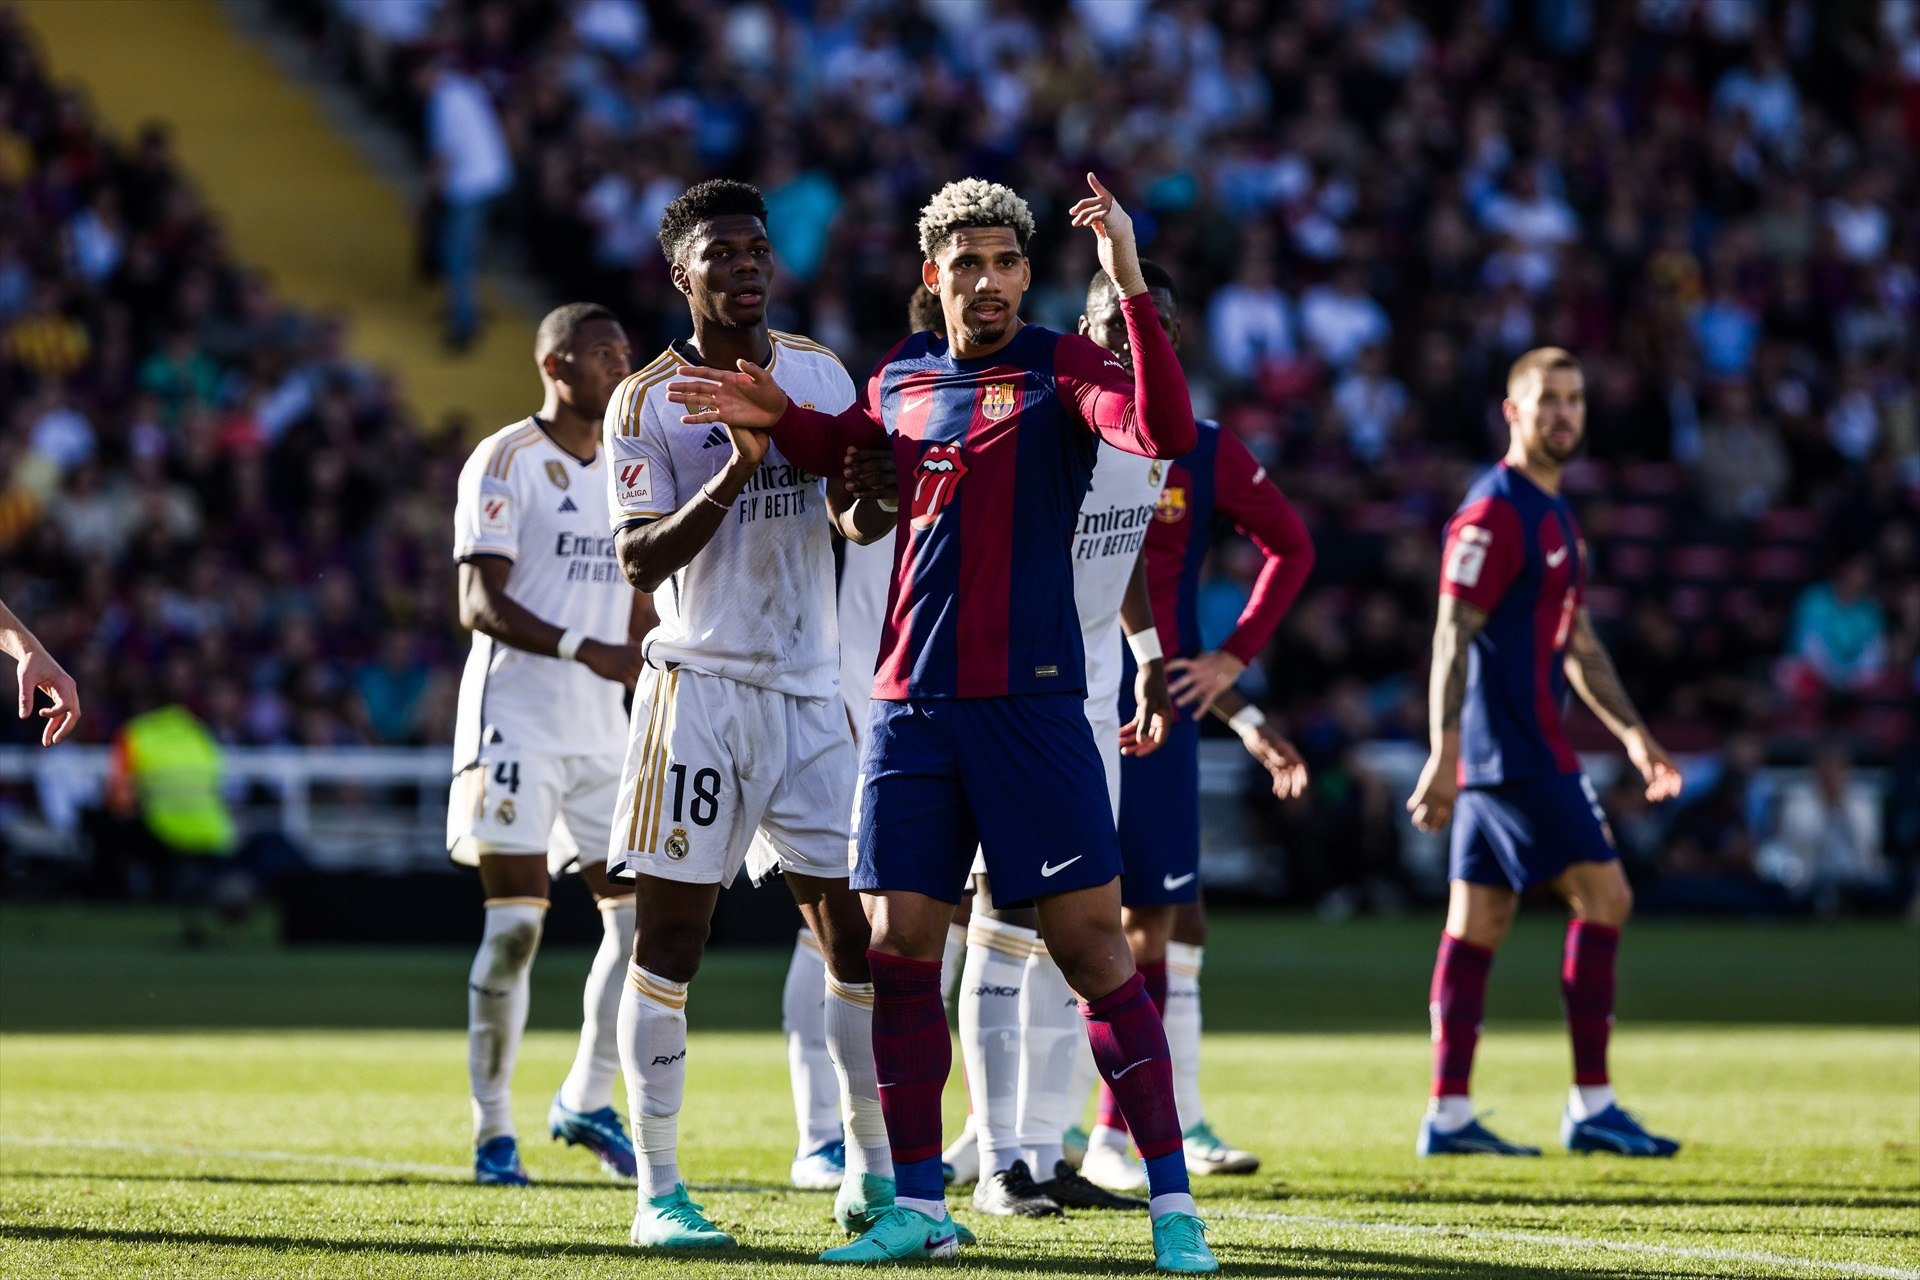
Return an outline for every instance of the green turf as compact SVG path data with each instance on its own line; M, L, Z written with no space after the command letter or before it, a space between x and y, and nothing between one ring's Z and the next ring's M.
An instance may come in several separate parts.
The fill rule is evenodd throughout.
M438 950L285 951L253 936L193 954L174 949L165 920L0 909L0 1276L619 1276L691 1273L819 1274L807 1260L834 1239L827 1196L778 1190L793 1142L783 1051L774 1026L783 955L717 955L696 987L683 1160L703 1202L749 1246L732 1258L658 1261L624 1245L632 1193L597 1176L584 1156L543 1141L543 1106L569 1059L584 951L543 954L517 1100L528 1165L541 1186L521 1194L467 1184L461 953ZM1920 1275L1920 942L1899 926L1636 926L1624 950L1616 1077L1648 1121L1689 1141L1680 1159L1659 1164L1550 1155L1536 1162L1420 1161L1410 1153L1428 1065L1422 1004L1434 922L1319 924L1283 916L1221 920L1207 959L1209 1113L1225 1135L1268 1156L1260 1175L1197 1185L1221 1260L1238 1275L1430 1277ZM1541 918L1523 926L1497 970L1477 1090L1513 1138L1551 1143L1567 1066L1552 974L1558 930ZM1144 1222L1095 1214L1031 1225L981 1219L961 1211L982 1239L961 1261L966 1270L1099 1276L1143 1274L1149 1264ZM949 1091L950 1124L964 1105Z

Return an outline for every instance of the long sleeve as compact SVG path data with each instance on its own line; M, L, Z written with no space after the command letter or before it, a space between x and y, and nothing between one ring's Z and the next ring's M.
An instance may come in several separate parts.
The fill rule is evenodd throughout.
M1287 500L1239 438L1222 430L1215 461L1216 509L1234 522L1260 549L1266 559L1236 626L1221 648L1249 665L1263 649L1298 596L1315 563L1315 552L1308 529Z
M1120 300L1135 364L1131 376L1118 360L1083 336L1064 335L1055 350L1055 383L1061 395L1073 402L1086 425L1114 447L1136 455L1160 459L1175 459L1193 449L1198 437L1183 369L1159 321L1150 296L1145 293Z
M787 410L768 432L787 460L819 476L838 476L847 450L854 447L886 446L888 439L880 414L880 390L883 371L904 342L892 349L876 365L861 396L850 406L836 415L802 407L790 398Z

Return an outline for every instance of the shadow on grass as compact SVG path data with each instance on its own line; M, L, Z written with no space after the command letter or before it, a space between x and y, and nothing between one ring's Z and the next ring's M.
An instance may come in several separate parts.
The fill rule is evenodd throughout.
M637 1260L649 1254L631 1246L587 1242L562 1245L302 1237L290 1235L10 1224L5 1231L14 1238L58 1243L195 1248L227 1248L407 1255L486 1255L506 1259L620 1258ZM1549 1277L1622 1275L1621 1267L1577 1262L1543 1265L1433 1258L1379 1250L1302 1248L1273 1245L1225 1246L1226 1266L1236 1276L1277 1277L1347 1276L1380 1273L1437 1280L1545 1280ZM1015 1267L1022 1272L1064 1276L1106 1276L1136 1269L1137 1258L1125 1254L1083 1259L1044 1258L983 1244L962 1253L962 1268ZM786 1248L747 1247L709 1255L675 1258L679 1264L710 1259L732 1267L741 1264L819 1266L815 1251ZM1631 1273L1643 1280L1690 1280L1698 1271L1653 1270L1637 1259Z

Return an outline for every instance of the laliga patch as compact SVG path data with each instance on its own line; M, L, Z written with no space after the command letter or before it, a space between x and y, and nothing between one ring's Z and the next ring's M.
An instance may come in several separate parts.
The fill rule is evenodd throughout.
M483 494L480 501L480 527L484 533L506 535L512 532L511 498L504 494Z
M650 460L638 459L621 464L616 474L616 499L620 505L625 506L652 501Z
M1445 562L1444 571L1446 581L1455 585L1467 588L1475 587L1480 579L1492 537L1490 530L1477 526L1468 526L1459 530L1456 542Z

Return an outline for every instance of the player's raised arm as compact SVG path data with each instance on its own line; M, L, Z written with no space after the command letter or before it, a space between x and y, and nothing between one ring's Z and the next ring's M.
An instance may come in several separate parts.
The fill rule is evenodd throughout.
M21 720L32 716L36 691L47 693L51 705L40 710L39 715L46 720L42 736L43 745L50 747L60 742L81 716L77 687L72 678L33 634L4 603L0 603L0 651L11 655L17 663L18 713Z
M1657 802L1679 796L1684 778L1671 757L1649 734L1583 604L1577 611L1564 665L1569 681L1577 693L1625 747L1630 759L1647 784L1647 800Z
M1074 335L1062 339L1056 353L1056 381L1061 393L1075 404L1085 424L1117 448L1143 456L1166 459L1177 458L1193 448L1198 438L1187 383L1171 342L1161 326L1141 272L1131 217L1091 172L1087 177L1094 194L1072 206L1073 225L1094 230L1100 263L1118 287L1134 366L1131 371L1089 340Z

